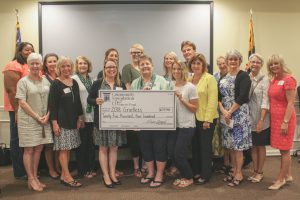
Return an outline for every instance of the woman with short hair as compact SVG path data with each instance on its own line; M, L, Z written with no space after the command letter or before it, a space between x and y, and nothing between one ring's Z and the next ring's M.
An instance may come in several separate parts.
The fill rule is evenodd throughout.
M198 102L199 106L195 114L196 118L196 131L192 143L192 164L194 176L194 183L200 185L204 184L208 182L212 174L212 140L215 127L218 116L218 90L217 83L215 79L212 75L208 73L208 69L206 60L204 54L197 54L189 60L189 69L193 72L193 76L189 79L191 83L195 85L197 89L197 93L199 97Z
M54 80L50 88L49 103L50 117L53 129L54 135L54 145L53 150L59 152L59 160L61 167L61 175L60 180L63 185L71 187L80 187L82 184L76 181L71 175L68 167L70 156L70 151L75 148L79 147L81 143L79 132L79 128L83 126L83 112L80 97L78 82L71 78L74 70L74 65L71 59L63 56L59 58L57 63L56 70L58 78Z
M125 85L127 90L130 90L132 82L139 77L140 77L140 73L139 64L138 66L139 59L144 53L144 48L141 44L137 43L131 46L129 50L131 61L131 63L124 66L122 70L122 81ZM139 140L139 136L137 132L132 130L127 130L126 133L127 133L127 137L128 145L130 148L133 162L134 176L141 178L142 176L142 172L139 165L139 161L141 154L141 152ZM143 171L143 166L142 169Z
M80 178L84 177L88 178L92 178L97 175L94 171L95 153L95 149L92 136L93 130L93 123L94 119L93 106L87 103L87 98L92 86L93 81L89 74L92 70L92 65L89 59L84 56L77 56L75 63L75 74L71 77L78 82L81 102L82 108L84 114L83 117L83 121L84 125L79 129L81 144L76 150L77 170L77 177Z
M50 83L45 78L40 76L42 68L42 58L40 54L32 53L27 57L27 62L30 70L29 75L24 77L18 82L17 87L16 100L17 98L19 103L18 120L19 142L20 147L24 147L23 159L28 178L28 188L37 191L42 191L46 186L38 180L37 172L40 156L44 144L53 143L51 128L48 122L49 118L48 105L48 98Z
M146 163L148 171L147 175L141 179L141 184L146 184L150 183L150 187L154 188L159 187L163 184L163 173L166 165L167 157L167 135L165 131L161 131L143 130L138 133L140 138L140 146L142 153L143 159ZM139 58L138 64L141 74L141 76L133 81L131 85L131 90L167 90L169 85L167 81L161 76L154 74L153 70L154 66L152 60L149 56L144 55ZM156 170L154 169L156 164Z
M262 56L256 53L249 56L249 62L251 71L250 74L250 78L252 81L251 87L249 95L249 105L251 125L252 137L252 141L253 145L251 149L252 160L253 166L253 174L247 179L254 183L260 182L263 178L263 168L266 156L266 145L270 145L270 127L269 104L268 92L269 84L269 78L261 72L264 62Z
M221 119L220 117L222 136L222 143L224 147L230 150L231 160L233 167L233 172L227 177L224 180L229 182L227 186L238 186L243 180L242 168L243 164L243 151L252 148L251 126L248 102L249 102L249 93L251 85L251 81L247 72L240 70L240 66L242 62L242 56L240 52L234 49L227 52L225 58L228 68L228 74L219 81L219 106L221 113Z

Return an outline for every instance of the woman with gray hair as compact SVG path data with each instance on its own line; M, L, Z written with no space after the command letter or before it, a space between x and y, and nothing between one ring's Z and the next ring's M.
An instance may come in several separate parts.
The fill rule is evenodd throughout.
M48 122L49 117L48 106L48 97L50 84L46 78L40 76L42 68L42 58L40 54L32 53L27 57L27 62L30 71L28 75L24 77L18 82L17 87L16 100L17 98L19 103L18 118L19 145L24 148L23 160L28 178L28 188L37 191L42 191L46 186L39 181L37 174L38 165L42 149L44 144L53 143L53 140L50 126Z
M222 135L222 143L224 147L230 150L230 154L233 166L233 173L224 179L224 180L229 182L228 186L236 186L240 184L243 179L242 169L243 161L243 150L250 149L252 145L251 130L248 102L249 102L249 93L251 85L251 81L248 74L240 69L240 66L242 62L242 55L236 50L231 50L226 53L225 59L228 66L228 73L219 83L219 106L221 113L220 119Z
M253 146L251 150L253 165L254 173L247 179L254 183L260 182L263 178L263 168L266 156L266 148L265 146L270 144L270 127L269 104L268 92L269 84L269 78L261 72L262 67L264 62L262 56L256 53L250 56L249 61L251 71L250 74L250 78L252 81L249 97L249 104L251 125L252 137Z
M71 59L66 57L60 57L57 63L56 70L58 78L54 80L50 88L49 101L50 118L52 123L54 135L54 150L59 152L59 161L62 169L60 179L62 184L66 186L73 187L80 187L82 184L74 180L69 171L68 166L70 155L70 150L79 147L81 142L79 132L79 128L83 126L83 112L80 98L79 89L79 85L75 80L71 78L74 69L74 65Z

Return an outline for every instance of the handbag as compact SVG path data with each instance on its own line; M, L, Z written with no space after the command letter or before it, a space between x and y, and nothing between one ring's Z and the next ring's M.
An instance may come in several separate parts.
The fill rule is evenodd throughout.
M0 166L4 166L9 165L11 164L10 151L9 147L8 149L5 143L0 143Z

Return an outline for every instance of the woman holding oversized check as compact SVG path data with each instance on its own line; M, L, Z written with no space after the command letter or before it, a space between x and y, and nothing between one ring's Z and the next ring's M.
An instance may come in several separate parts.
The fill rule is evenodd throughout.
M150 187L160 187L163 183L163 174L165 167L167 159L167 134L161 131L153 131L145 130L140 132L140 142L143 159L145 160L148 169L148 173L145 177L141 179L141 184L146 184L150 183ZM146 55L142 55L139 60L139 68L142 76L138 78L133 81L131 86L131 90L167 90L168 86L168 82L161 76L153 74L153 66L152 59ZM156 163L157 170L155 175L155 162Z
M118 66L115 60L111 59L107 59L104 64L104 68L103 79L100 79L94 82L91 88L89 95L87 99L88 103L94 107L94 132L93 130L94 144L99 146L99 161L103 174L103 181L104 185L108 188L114 188L115 185L121 185L121 182L117 179L116 175L116 171L117 155L118 147L125 143L126 139L125 135L119 131L113 130L99 130L99 105L104 104L104 99L98 97L98 90L120 90L125 89L125 85L121 83L118 74Z

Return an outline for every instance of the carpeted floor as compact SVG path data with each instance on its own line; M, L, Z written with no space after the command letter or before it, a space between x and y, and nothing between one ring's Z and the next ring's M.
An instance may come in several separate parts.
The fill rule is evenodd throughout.
M40 180L48 186L43 192L28 191L26 181L15 180L12 175L12 171L11 167L0 167L0 186L2 189L2 194L0 194L0 199L16 199L20 200L24 199L33 200L57 200L61 199L66 200L98 199L113 200L120 200L124 199L129 200L158 200L162 199L179 200L199 199L208 200L261 200L300 200L300 165L297 159L293 158L292 172L294 179L293 183L285 186L281 189L277 191L269 191L267 188L275 178L279 170L280 162L279 157L268 157L264 169L264 178L262 182L254 184L246 181L246 177L250 174L251 168L244 170L245 179L240 186L233 188L227 186L223 179L224 175L215 173L210 182L202 186L194 186L179 190L172 187L172 179L167 178L163 186L156 189L152 189L139 183L139 179L132 176L126 176L121 179L123 184L113 189L106 189L100 180L100 175L92 179L82 179L83 187L76 189L71 189L62 185L58 181L42 175ZM120 165L119 168L129 173L129 167L125 168Z

